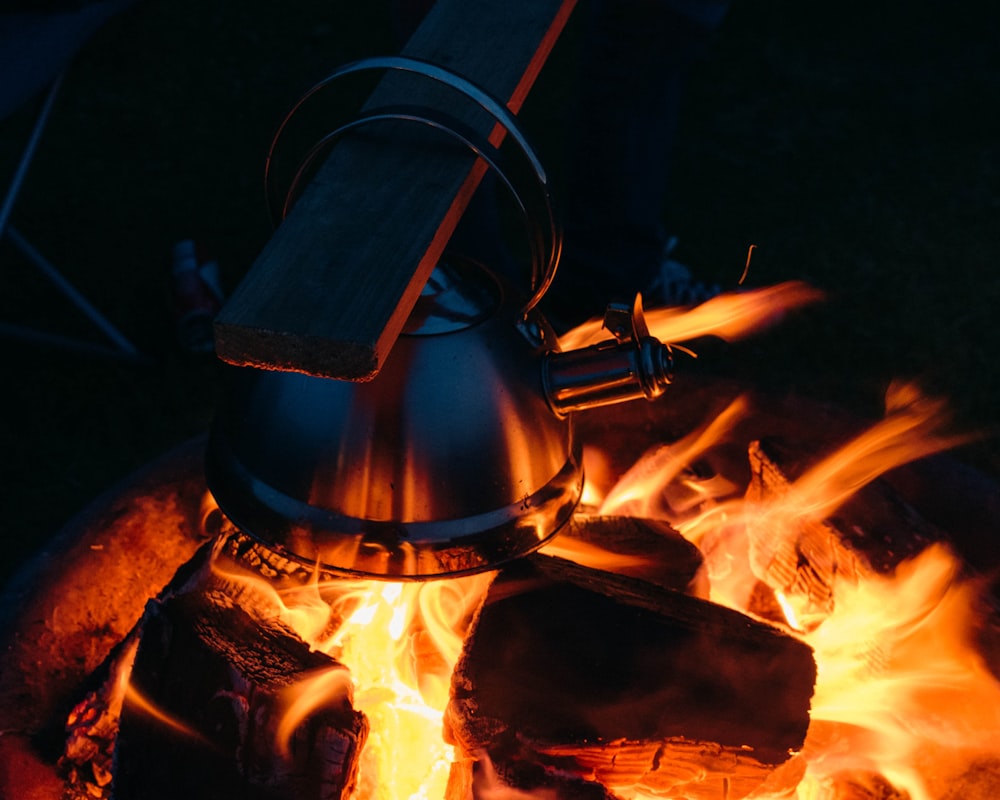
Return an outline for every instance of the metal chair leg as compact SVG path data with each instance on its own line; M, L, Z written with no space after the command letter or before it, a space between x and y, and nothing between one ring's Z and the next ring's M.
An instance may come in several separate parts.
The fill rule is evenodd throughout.
M0 209L0 239L6 237L44 276L59 291L110 341L112 346L102 345L47 332L37 331L26 326L7 324L0 324L0 336L21 339L100 356L119 358L132 362L147 363L153 360L146 356L126 337L22 235L10 225L10 216L61 86L63 78L62 72L50 86L22 154Z

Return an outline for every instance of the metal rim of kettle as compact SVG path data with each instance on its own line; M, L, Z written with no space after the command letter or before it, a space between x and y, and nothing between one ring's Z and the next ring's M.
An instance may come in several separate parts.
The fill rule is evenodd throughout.
M305 92L286 114L272 138L265 163L264 176L265 192L272 221L276 224L285 218L298 195L305 176L320 154L349 131L377 122L398 121L417 123L444 133L458 140L486 164L501 181L527 225L531 260L531 293L521 312L522 319L527 319L549 289L555 277L562 250L562 234L555 215L546 171L509 109L489 93L471 81L434 63L403 56L382 56L363 59L346 64L328 75ZM415 74L449 87L487 112L517 142L516 152L523 156L532 173L535 200L545 224L531 225L538 217L529 210L524 196L515 186L503 164L503 157L499 149L454 118L440 111L432 113L425 107L392 105L367 109L329 131L316 141L299 163L285 193L275 192L272 186L276 154L292 120L310 100L335 83L353 75L371 71L400 71Z

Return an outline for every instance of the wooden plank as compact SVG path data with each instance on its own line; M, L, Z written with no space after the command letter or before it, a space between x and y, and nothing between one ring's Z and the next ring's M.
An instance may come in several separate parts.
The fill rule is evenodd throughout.
M443 143L440 134L431 138L415 124L391 121L347 134L336 146L220 314L215 325L217 354L231 364L302 372L316 376L356 380L372 379L380 368L487 167L461 144ZM511 3L506 0L439 0L406 46L402 55L432 62L477 83L517 113L568 18L576 0L536 0L530 3ZM504 135L486 113L456 105L454 90L393 72L382 79L366 108L403 104L442 108L497 144Z

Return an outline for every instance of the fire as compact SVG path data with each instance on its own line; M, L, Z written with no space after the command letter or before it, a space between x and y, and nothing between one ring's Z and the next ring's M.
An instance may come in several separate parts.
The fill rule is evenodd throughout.
M723 476L701 477L690 467L732 432L749 408L741 397L700 430L649 451L614 484L607 457L589 447L585 457L589 477L583 504L603 515L632 515L667 522L701 549L711 585L711 599L746 614L754 614L753 597L766 587L786 629L812 646L819 672L803 751L795 755L795 783L773 794L754 794L755 800L840 800L875 796L930 800L952 797L950 784L978 760L1000 761L1000 685L978 652L974 638L980 614L981 583L964 575L959 559L945 545L933 545L886 576L863 567L848 576L831 570L829 596L822 603L794 584L783 585L772 566L799 545L804 525L821 524L858 490L895 466L959 445L967 439L947 433L946 407L902 383L889 390L885 418L810 468L777 498L735 497L741 489ZM286 748L296 727L316 709L347 695L372 726L361 762L355 800L443 799L455 754L441 736L452 673L471 621L494 575L488 574L424 582L318 581L283 592L261 578L254 593L267 596L266 608L312 646L339 661L338 667L312 674L288 690L275 747ZM690 311L658 309L646 315L651 333L665 341L685 341L704 334L735 338L772 321L777 313L817 300L820 294L803 284L790 284L716 298ZM599 548L557 538L544 550L592 567L615 568L615 556ZM476 797L520 800L526 795L500 785L487 756L480 753ZM598 321L580 327L562 339L563 347L577 347L602 338ZM652 797L639 787L609 787L625 799Z
M676 523L679 531L702 549L707 561L715 599L738 608L746 608L745 593L756 580L765 579L770 564L795 544L804 522L821 523L863 487L886 472L908 462L961 444L971 437L944 433L949 420L945 403L923 396L912 384L892 384L886 395L886 417L807 470L780 498L757 503L740 497L715 505L705 503L703 514ZM793 627L808 629L814 622L824 619L828 609L815 607L812 598L787 594L780 600L794 617ZM711 443L695 433L686 438L700 443L691 453L699 453ZM715 421L706 428L723 434L726 428ZM745 565L734 563L734 554L746 552ZM728 411L740 411L735 402ZM623 491L619 486L609 496ZM642 468L638 465L629 472L637 472Z
M862 487L889 470L913 460L954 447L969 440L968 436L947 435L943 431L949 422L944 401L924 397L914 385L895 383L889 387L886 399L886 415L884 419L811 469L796 482L791 496L780 506L767 510L775 523L781 517L791 520L805 516L817 519L827 517Z
M199 741L206 746L211 746L211 742L204 737L196 730L174 717L163 712L160 708L150 701L131 684L125 686L124 702L148 715L161 724L183 735Z
M1000 759L1000 685L989 671L973 642L979 593L977 582L962 577L960 560L943 545L935 545L886 576L867 570L832 581L832 602L822 607L793 587L770 585L786 628L814 648L818 673L807 739L795 761L805 765L796 785L757 799L846 800L867 783L887 796L923 800L945 798L948 784L978 759ZM274 611L306 640L347 666L310 676L289 692L278 747L314 708L347 693L372 722L354 797L359 800L444 799L451 765L456 756L440 736L451 676L471 619L493 576L489 574L456 579L409 583L331 581L274 594ZM895 385L888 394L886 418L810 468L777 499L733 499L735 486L719 479L701 480L687 468L732 431L749 407L740 397L707 425L670 445L653 448L602 496L592 485L586 497L603 514L633 514L667 521L702 549L710 577L713 600L750 614L753 589L769 582L769 566L783 548L794 546L805 521L822 521L863 485L903 462L946 449L965 439L945 433L947 418L944 404L924 397L911 385ZM613 556L597 549L576 547L557 538L545 550L585 564L613 566ZM496 782L487 759L480 758L479 797L523 797ZM642 787L610 787L624 798L645 798ZM685 504L661 502L678 484L684 488ZM590 462L607 467L600 453L591 453Z
M1000 684L988 669L973 640L980 614L981 582L962 576L960 560L945 546L937 543L887 576L867 569L833 580L830 606L821 608L811 598L782 586L770 586L788 627L814 649L818 671L809 731L801 757L806 763L805 775L794 792L798 800L839 800L859 796L885 796L886 783L910 800L933 800L948 796L949 785L976 761L1000 759ZM706 490L699 514L671 518L670 506L659 501L672 483L691 481L682 469L727 432L746 406L739 399L701 431L645 455L604 498L601 511L624 511L665 519L703 550L714 600L749 614L753 587L772 578L768 570L783 548L794 547L805 523L823 521L857 491L883 473L905 462L955 446L968 438L943 433L948 421L944 403L925 397L913 386L901 384L890 387L885 418L809 469L779 497L765 500L733 499L717 501ZM855 795L849 787L867 782L881 785L880 793ZM788 797L787 792L764 797Z
M279 747L286 746L293 730L312 710L348 693L355 707L365 713L372 727L361 760L358 784L353 796L359 800L398 800L402 798L443 799L454 752L442 739L442 717L448 698L451 672L459 656L468 624L492 577L492 573L424 583L330 581L281 595L284 617L299 635L346 666L314 674L292 688L287 695L287 708L279 732ZM331 620L339 620L330 634Z
M672 444L659 446L650 451L630 469L599 504L599 513L606 515L616 514L650 518L657 517L656 507L663 488L672 485L688 467L710 447L721 439L746 412L746 400L738 397L704 429L695 431ZM697 498L716 497L734 488L731 483L716 484L712 491L699 482L688 480L684 484Z
M832 797L839 775L861 772L880 774L914 800L932 800L976 758L1000 756L1000 685L987 669L973 642L979 586L973 581L959 579L959 560L943 545L933 545L889 576L874 576L857 584L841 582L836 586L835 612L804 639L814 647L819 670L810 730L803 750L810 765L799 796Z
M664 342L672 343L689 341L701 337L711 335L727 340L736 340L775 323L788 311L819 301L823 296L820 291L803 282L791 281L772 286L738 293L729 293L717 296L691 309L672 307L646 309L645 316L650 334ZM560 347L565 350L591 345L608 337L602 330L603 320L595 319L578 326L559 338Z

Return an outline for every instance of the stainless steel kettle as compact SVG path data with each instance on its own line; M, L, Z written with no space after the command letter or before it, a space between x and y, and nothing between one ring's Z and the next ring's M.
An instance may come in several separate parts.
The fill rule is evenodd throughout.
M210 433L206 462L207 483L223 512L240 528L279 554L339 574L392 579L424 579L487 570L535 550L556 533L574 511L583 490L582 447L573 430L573 410L662 393L669 382L672 365L669 348L646 333L639 298L631 309L611 306L605 321L612 333L606 343L560 353L557 336L536 308L553 277L560 249L541 167L535 175L546 199L548 219L534 225L533 243L548 238L546 253L533 249L532 294L526 299L490 268L458 255L447 255L437 266L379 373L369 382L355 382L225 365L226 392ZM381 59L377 66L415 70L479 96L479 90L440 68L404 59ZM511 116L492 106L488 109L508 130L516 130ZM374 113L341 127L334 134L387 115ZM474 149L497 169L486 147Z

